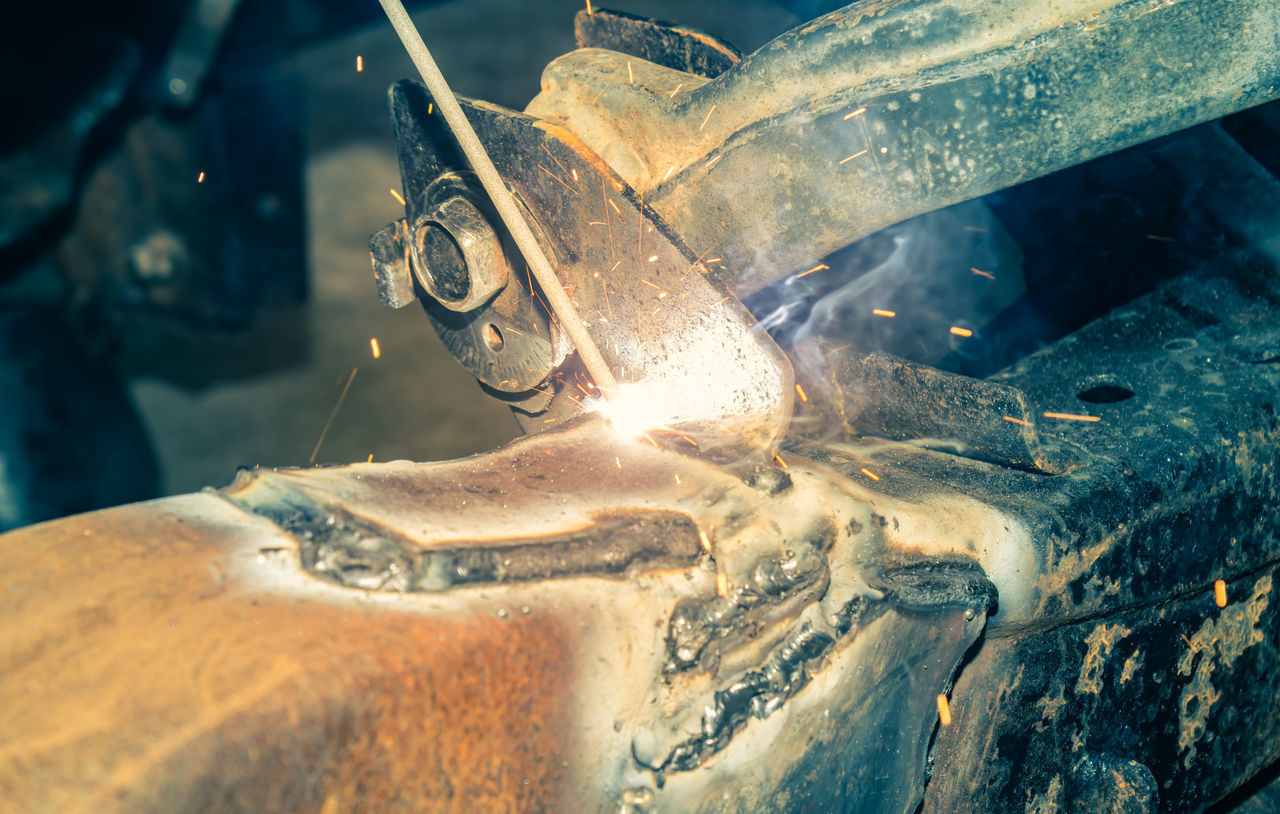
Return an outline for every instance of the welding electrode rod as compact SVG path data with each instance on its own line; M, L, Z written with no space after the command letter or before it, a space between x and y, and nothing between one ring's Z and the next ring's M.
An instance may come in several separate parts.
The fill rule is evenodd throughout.
M617 391L617 383L556 274L546 257L484 147L458 103L415 26L399 0L378 0L383 8L444 117L528 264L551 308L577 350L588 372L606 398Z

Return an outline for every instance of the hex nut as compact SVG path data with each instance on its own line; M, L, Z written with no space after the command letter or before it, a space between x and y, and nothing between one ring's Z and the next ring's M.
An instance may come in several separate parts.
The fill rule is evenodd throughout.
M488 220L472 202L462 197L451 197L441 202L416 219L411 245L414 273L422 287L445 308L460 312L471 311L488 301L505 287L508 277L508 265L499 239Z

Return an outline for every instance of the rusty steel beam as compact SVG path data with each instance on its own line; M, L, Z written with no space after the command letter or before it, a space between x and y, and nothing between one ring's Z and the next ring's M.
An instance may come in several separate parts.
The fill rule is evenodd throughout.
M1004 0L884 0L856 4L792 29L713 78L648 63L627 36L597 33L590 47L553 60L527 113L564 126L599 154L699 255L724 257L725 273L744 296L886 226L919 214L988 193L1276 98L1280 91L1280 18L1272 0L1097 0L1018 2Z
M773 810L799 800L880 799L879 810L896 811L919 804L936 696L984 625L993 590L974 563L935 559L964 552L963 534L932 541L928 559L883 532L858 489L826 467L792 456L785 469L739 473L644 442L606 442L607 424L595 417L467 461L245 473L227 490L116 509L25 529L0 538L0 694L0 794L22 811L312 811L641 810L657 799L682 811ZM798 795L795 779L816 772L828 781ZM991 524L977 506L970 521Z

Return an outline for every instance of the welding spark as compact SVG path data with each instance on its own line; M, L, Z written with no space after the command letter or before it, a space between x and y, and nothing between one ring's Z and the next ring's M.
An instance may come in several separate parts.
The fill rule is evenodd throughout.
M1214 588L1215 602L1218 607L1222 608L1226 607L1227 603L1226 582L1221 579L1217 579L1214 584Z
M373 358L376 359L380 358L381 352L379 343L376 337L371 337L370 341L370 345Z
M615 457L616 468L621 469L620 457L616 456Z
M888 318L892 318L896 317L896 312L891 310L877 308L872 310L873 315Z
M205 176L205 171L200 171L197 178L197 183L203 183Z
M668 98L672 98L676 95L683 85L683 83L679 83L676 87L672 92Z
M627 62L629 80L629 84L634 84L634 78L632 69L632 65L630 61Z
M1054 412L1043 412L1042 415L1047 418L1081 421L1082 422L1099 422L1101 419L1097 416L1074 414Z
M617 434L629 439L641 438L648 430L666 428L667 424L677 417L672 413L670 400L663 397L664 393L647 382L633 382L620 385L617 392L607 401L603 399L592 399L584 402L584 410L601 414Z
M433 102L429 102L428 106L427 115L431 115L433 111Z
M712 543L705 531L699 530L700 543L705 552L710 553L712 549Z
M674 481L676 485L681 485L682 483L680 479L678 474L674 474Z
M1012 416L1004 415L1002 417L1005 421L1022 426L1031 427L1032 423Z
M674 171L674 165L669 167L666 173L661 180L664 182L670 178Z
M569 185L569 184L542 165L538 163L537 167L546 174L558 182L567 189L576 194L578 191Z
M648 258L648 262L652 263L655 262L660 258L657 254L653 255Z
M648 435L649 431L672 431L672 426L680 423L708 419L710 409L700 387L676 386L657 378L622 383L608 400L593 398L583 401L584 412L599 413L619 437L627 440L644 438L656 447L660 446ZM708 376L707 389L713 389L719 385L715 380L717 373L713 372Z
M972 330L956 326L952 326L950 329L950 333L957 336L967 338L972 336L973 334Z
M867 108L864 106L860 106L859 108L851 112L842 118L846 121L862 114L866 112Z
M976 275L982 276L995 281L995 274L988 272L972 267L970 268L971 272Z
M868 477L874 481L879 481L880 477L876 475L865 467L861 469L861 473Z
M586 0L586 9L589 16L593 15L593 11L592 6L590 0Z
M406 202L402 195L398 191L394 189L388 189L390 194L401 206L405 206Z
M714 103L709 110L707 114L702 123L698 129L698 132L701 132L708 122L711 116L715 109L716 105Z
M949 726L952 721L951 713L949 707L949 703L945 694L939 694L937 697L937 705L941 726Z
M368 455L367 463L372 463L374 457L372 452Z
M839 165L842 165L854 159L866 154L870 151L868 149L864 149L864 150L849 156L839 161Z
M800 383L796 383L795 388L796 392L802 403L808 403L808 397Z
M809 269L796 275L795 279L799 279L822 270L827 270L831 267L825 264L819 264ZM721 258L715 258L715 260L719 260ZM707 261L711 263L715 261Z
M726 574L722 572L718 572L716 577L717 591L717 595L721 597L727 596L728 590L728 579Z
M327 420L308 462L313 465L324 440L342 406L353 381L359 368L353 367L344 387Z
M357 55L356 60L356 72L363 72L363 59L361 55Z

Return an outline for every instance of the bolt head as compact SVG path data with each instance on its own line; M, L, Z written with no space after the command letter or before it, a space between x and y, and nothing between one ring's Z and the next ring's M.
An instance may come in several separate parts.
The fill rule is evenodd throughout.
M456 196L445 199L417 218L412 238L411 251L415 276L425 290L445 307L458 312L471 311L487 302L505 287L509 274L507 262L499 239L488 220L472 202L463 197Z

